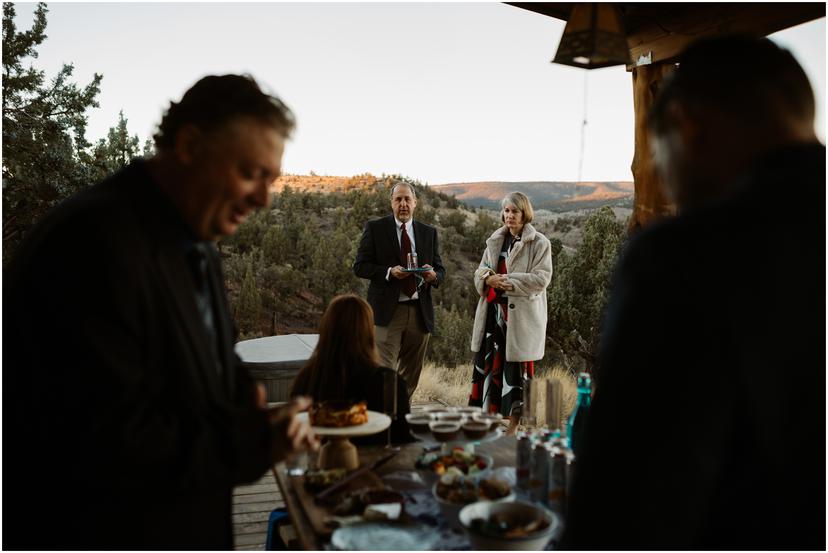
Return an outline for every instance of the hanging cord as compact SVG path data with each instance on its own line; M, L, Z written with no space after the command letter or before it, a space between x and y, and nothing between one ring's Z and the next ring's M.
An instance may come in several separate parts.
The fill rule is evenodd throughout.
M583 115L581 131L580 151L577 178L577 182L581 182L584 157L586 134L586 129L588 121L587 113L588 105L588 80L589 70L583 70L584 75L583 94Z

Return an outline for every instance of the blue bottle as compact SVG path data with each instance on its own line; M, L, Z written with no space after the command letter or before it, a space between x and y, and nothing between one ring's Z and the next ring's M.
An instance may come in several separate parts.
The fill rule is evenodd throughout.
M568 428L569 446L577 455L586 421L590 408L592 387L591 376L587 372L583 372L578 375L577 383L578 395L576 406L568 422Z

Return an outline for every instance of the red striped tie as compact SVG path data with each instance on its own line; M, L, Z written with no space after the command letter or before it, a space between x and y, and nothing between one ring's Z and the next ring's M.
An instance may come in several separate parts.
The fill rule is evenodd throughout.
M408 254L412 253L411 242L405 227L405 223L401 223L401 257L403 266L406 266ZM410 299L416 292L415 277L413 275L401 280L401 286L402 290Z

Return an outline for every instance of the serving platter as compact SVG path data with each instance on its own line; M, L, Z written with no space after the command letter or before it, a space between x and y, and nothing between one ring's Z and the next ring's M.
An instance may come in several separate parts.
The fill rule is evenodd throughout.
M359 425L344 427L328 427L312 426L313 432L320 436L345 437L343 438L366 436L375 434L387 429L391 423L391 418L387 415L383 413L367 410L368 422ZM298 419L304 422L309 422L309 416L307 412L302 412L297 415Z
M391 425L391 419L388 415L367 409L368 422L359 425L344 427L330 427L312 426L313 431L319 436L329 439L320 449L319 456L319 467L323 469L344 468L351 470L356 469L359 465L358 449L350 442L349 438L372 435L386 430ZM308 412L298 413L297 418L305 422L309 422Z

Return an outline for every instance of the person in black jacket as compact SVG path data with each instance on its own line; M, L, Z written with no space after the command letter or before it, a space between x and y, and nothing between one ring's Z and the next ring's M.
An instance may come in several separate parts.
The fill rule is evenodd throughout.
M4 275L3 308L3 548L8 549L232 549L232 486L258 479L274 462L317 443L309 426L294 417L311 402L301 397L282 409L266 409L264 398L234 352L234 328L228 308L215 240L232 234L251 211L269 204L268 186L279 176L284 143L294 124L290 111L276 98L263 93L252 78L229 75L204 77L168 108L155 137L157 156L139 161L58 206L32 230Z
M292 387L291 396L308 396L318 402L334 400L366 401L368 410L394 415L391 427L391 442L402 443L413 441L405 416L411 411L405 379L394 370L379 365L375 340L372 309L366 301L352 293L333 298L320 321L318 343L308 362L297 375ZM358 443L386 443L385 433L373 436L369 439L353 440Z
M616 272L606 319L594 400L577 460L563 549L825 549L825 186L825 149L814 133L815 100L806 75L790 53L766 39L727 37L698 42L682 55L673 77L664 82L649 119L659 169L679 208L680 216L644 230L631 241Z
M374 312L377 343L381 364L396 369L407 382L409 398L413 395L418 383L424 360L430 333L434 331L434 312L431 290L443 283L445 272L439 252L437 230L433 227L412 219L417 203L414 187L401 181L391 188L392 215L366 223L353 266L355 275L370 280L367 298ZM422 278L405 271L408 253L417 254L419 266L430 270L421 273Z

